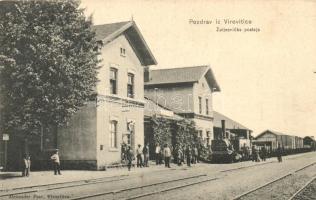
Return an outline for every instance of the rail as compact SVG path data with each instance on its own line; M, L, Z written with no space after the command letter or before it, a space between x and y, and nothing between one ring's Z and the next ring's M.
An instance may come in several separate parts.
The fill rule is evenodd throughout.
M177 182L179 181L191 179L198 178L205 176L208 176L205 174L200 174L202 175L198 175L182 178L169 180L167 181L158 182L150 184L138 186L132 187L116 190L99 193L88 195L87 195L76 197L69 199L70 200L79 200L83 199L92 198L100 196L105 196L111 194L113 195L121 193L127 191L135 190L150 187L165 184L173 182ZM142 195L137 195L139 196L131 197L129 198L138 198ZM146 194L142 194L147 196L149 195L151 195L147 193ZM212 178L212 180L218 179L216 178ZM169 190L173 190L171 189L169 188ZM177 189L175 188L174 188L172 189Z
M83 180L72 181L59 183L44 184L31 186L21 187L13 188L7 191L21 190L30 189L31 187L32 190L23 191L7 193L5 194L1 194L0 197L12 196L22 194L32 193L37 192L49 190L54 190L58 189L75 187L87 185L97 184L100 183L110 182L122 180L126 179L124 177L129 176L130 175L121 175L117 176L112 176L99 178ZM50 186L55 186L57 187L45 188ZM33 188L40 188L38 189L32 189ZM119 178L117 179L112 179L114 178ZM71 185L66 185L68 184L73 184Z
M271 184L281 180L285 178L295 174L296 173L305 169L315 164L316 164L316 162L313 162L313 163L306 165L305 166L298 169L293 172L291 172L280 177L268 182L263 184L263 185L257 187L245 192L240 195L237 196L232 199L234 200L238 200L247 195L254 192Z
M307 187L309 186L307 185L310 185L315 179L316 181L316 176L315 176L311 179L302 187L288 199L291 200L292 200L296 197Z

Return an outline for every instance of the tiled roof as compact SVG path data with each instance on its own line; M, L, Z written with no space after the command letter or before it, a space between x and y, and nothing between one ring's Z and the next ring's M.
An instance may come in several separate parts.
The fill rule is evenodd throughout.
M128 40L132 47L136 55L144 66L152 65L156 65L158 63L157 62L143 37L134 21L124 21L126 22L121 22L108 24L96 25L92 28L96 31L96 39L102 41L103 45L105 45L117 38L119 36L123 34L124 34L127 40Z
M214 127L218 127L219 129L222 125L221 124L221 120L225 120L225 125L226 129L239 129L250 130L250 129L233 120L222 114L218 112L214 111L213 110L214 123Z
M171 68L155 70L151 70L150 73L150 79L148 83L146 84L159 84L176 83L191 82L195 82L199 80L202 77L206 70L207 66L195 66L193 67L172 68Z
M149 81L144 84L148 86L151 85L170 84L179 83L190 83L199 81L202 77L204 75L212 87L213 87L214 91L220 91L219 85L217 83L211 69L208 65L201 65L203 66L182 67L170 68L155 70L151 70L150 72Z
M130 21L127 21L123 22L114 23L98 25L93 26L94 31L95 29L96 35L97 40L101 40L116 32L117 31L125 25L126 25L131 22Z

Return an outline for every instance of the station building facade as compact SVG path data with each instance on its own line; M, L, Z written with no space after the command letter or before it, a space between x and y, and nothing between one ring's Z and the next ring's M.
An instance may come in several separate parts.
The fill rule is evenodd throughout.
M71 122L65 127L58 130L57 148L60 149L61 159L67 169L76 167L81 168L101 169L109 165L121 162L121 146L123 142L135 149L138 144L144 144L144 66L155 65L156 61L134 21L127 21L118 23L99 25L94 26L97 38L100 42L100 56L102 60L98 76L99 81L96 90L98 95L95 103L91 102L74 116Z
M154 70L150 70L145 79L145 97L146 97L152 100L156 103L172 111L176 114L184 118L190 119L195 122L198 136L203 140L205 145L214 138L213 133L213 119L212 96L213 92L219 92L220 88L211 69L207 64L203 66L199 66L176 68L171 68Z

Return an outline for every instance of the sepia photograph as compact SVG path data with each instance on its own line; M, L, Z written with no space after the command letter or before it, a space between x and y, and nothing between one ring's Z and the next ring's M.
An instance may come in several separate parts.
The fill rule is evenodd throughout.
M193 1L181 0L0 0L0 199L31 200L133 200L308 200L316 199L316 0L259 0L255 1L247 0L197 0Z

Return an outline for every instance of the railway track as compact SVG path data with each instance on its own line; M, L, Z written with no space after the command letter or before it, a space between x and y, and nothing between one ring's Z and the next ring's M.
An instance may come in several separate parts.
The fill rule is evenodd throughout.
M295 193L288 199L290 200L297 200L308 199L314 194L315 196L316 190L316 176L315 176L311 179L302 187ZM315 198L316 200L316 197Z
M33 193L49 190L56 190L66 188L76 187L88 185L97 184L103 183L117 181L124 180L130 175L120 175L118 176L114 176L98 178L83 180L72 181L59 183L44 184L38 185L29 186L12 188L12 189L7 190L10 192L3 194L1 194L0 197L9 197L11 196L24 194Z
M211 178L206 176L208 175L204 174L200 174L202 175L197 175L183 178L175 179L148 184L132 187L109 191L99 193L80 196L74 197L68 200L94 199L96 198L105 199L109 199L107 198L116 199L122 199L127 200L136 199L157 194L163 192L165 192L184 188L190 186L203 183L206 182L217 180L219 178ZM146 192L144 194L143 189L146 188Z
M195 175L187 177L175 179L166 180L149 184L138 185L134 187L129 187L101 192L100 193L82 194L75 196L70 195L70 200L89 199L127 199L137 199L156 195L160 193L177 190L194 185L200 184L220 179L221 177L210 177L202 172L200 172L204 174ZM12 188L9 192L5 194L1 194L0 197L5 197L14 198L15 195L19 195L31 193L39 194L47 191L60 192L59 190L63 189L74 188L82 186L87 186L91 185L124 180L131 176L127 174L123 175L83 180L49 184L38 185L23 187ZM268 185L283 179L294 174L302 171L316 164L316 162L309 164L304 166L294 171L252 190L237 197L234 199L240 199L248 194L256 191ZM240 167L219 171L220 172L229 172L237 170L241 170L247 168L273 163L275 161L269 161L271 162L266 162L249 166Z
M250 168L263 165L273 163L277 161L268 161L266 162L261 162L263 163L247 166L245 166L234 168L223 170L219 171L222 172L227 172L234 171L247 168Z
M266 183L260 186L250 190L244 193L233 198L234 200L249 199L249 196L250 198L252 194L257 193L261 190L265 191L264 190L266 189L267 190L265 194L269 194L270 196L269 192L271 192L271 188L269 191L267 188L273 186L271 185L276 184L280 182L285 180L285 179L293 176L300 172L301 172L306 169L310 167L315 165L316 163L316 162L313 162L298 169L292 172L286 174L273 180ZM306 178L305 176L304 178ZM264 193L263 191L262 193ZM303 188L302 189L303 191Z
M56 183L44 184L28 186L6 189L7 193L1 194L0 193L0 198L3 197L12 197L15 195L20 195L34 193L45 191L63 189L75 187L85 186L89 185L98 184L117 181L125 180L129 177L134 177L134 175L127 174L123 174L123 175L112 176L97 178L81 180L72 181ZM163 170L158 170L154 172L166 171L165 169Z

